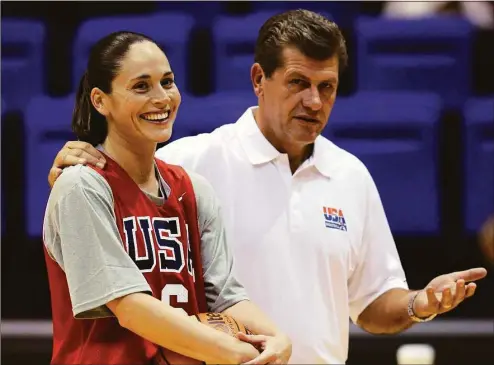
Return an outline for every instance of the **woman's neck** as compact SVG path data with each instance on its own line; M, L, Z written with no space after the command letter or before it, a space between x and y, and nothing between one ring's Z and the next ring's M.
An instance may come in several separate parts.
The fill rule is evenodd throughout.
M108 136L102 145L106 153L122 167L127 172L134 182L146 190L149 184L153 184L157 181L154 168L154 156L156 148L156 143L131 142L117 135L113 134Z

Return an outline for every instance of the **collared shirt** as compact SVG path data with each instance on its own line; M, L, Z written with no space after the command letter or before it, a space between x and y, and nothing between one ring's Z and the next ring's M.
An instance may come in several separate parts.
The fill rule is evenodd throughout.
M224 125L211 133L181 139L159 150L156 156L169 163L181 165L202 175L211 183L221 203L229 241L233 248L238 279L245 287L252 300L262 308L293 341L293 354L290 362L294 364L343 364L347 359L349 335L349 316L355 323L362 311L376 298L391 288L407 288L406 280L389 226L375 185L365 166L355 157L321 136L316 139L313 154L292 174L287 155L279 152L269 143L259 129L253 115L254 108L249 108L235 124Z

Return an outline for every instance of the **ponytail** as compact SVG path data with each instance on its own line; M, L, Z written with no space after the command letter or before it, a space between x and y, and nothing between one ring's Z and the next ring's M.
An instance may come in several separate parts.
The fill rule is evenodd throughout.
M72 122L72 129L78 138L79 140L90 143L94 146L103 143L107 135L107 122L104 116L103 116L96 110L92 104L90 95L92 89L89 82L88 72L86 71L80 81L78 90L76 94L76 101L73 113Z

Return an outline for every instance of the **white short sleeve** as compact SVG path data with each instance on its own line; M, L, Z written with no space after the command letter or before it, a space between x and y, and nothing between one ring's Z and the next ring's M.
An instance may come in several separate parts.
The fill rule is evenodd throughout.
M353 322L357 323L358 317L366 307L382 294L393 288L399 288L408 289L405 275L384 210L377 188L370 174L366 172L367 198L366 215L363 234L363 240L357 266L349 280L349 293L350 315Z

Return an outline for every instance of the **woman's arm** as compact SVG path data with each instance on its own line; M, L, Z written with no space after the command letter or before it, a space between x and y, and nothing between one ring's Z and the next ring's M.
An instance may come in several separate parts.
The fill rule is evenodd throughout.
M107 304L110 309L118 319L121 326L145 338L150 341L180 354L214 364L239 364L244 363L256 357L259 353L250 344L243 342L224 333L211 328L187 316L185 312L167 305L152 296L141 293L135 293L112 301Z
M115 315L122 326L151 341L183 355L215 363L241 363L253 358L259 353L252 346L190 319L182 310L174 308L149 295L151 288L140 271L125 250L119 234L114 215L112 191L105 179L94 170L83 166L67 167L54 186L49 199L44 226L44 241L48 252L64 271L67 279L75 318L95 318Z
M272 336L284 335L271 319L269 319L265 313L255 304L252 301L246 300L237 303L226 309L223 313L236 319L243 324L254 333Z

